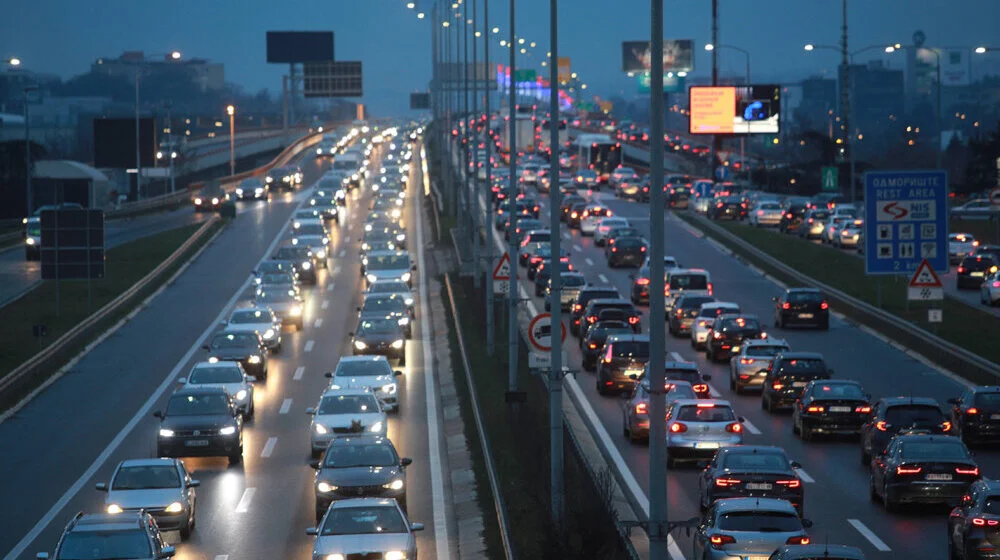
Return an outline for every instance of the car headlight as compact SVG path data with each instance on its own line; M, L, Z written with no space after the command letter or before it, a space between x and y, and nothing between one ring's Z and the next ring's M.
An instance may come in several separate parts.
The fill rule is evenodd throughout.
M396 349L400 349L403 348L404 342L404 340L396 340L391 344L392 348Z
M325 249L319 249L316 254L317 258L321 259L325 259L327 255Z
M276 334L274 330L275 329L268 328L263 334L263 338L266 339L270 339L274 338L275 334Z
M247 391L241 389L241 390L237 392L236 397L237 400L242 401L246 399L248 395Z
M403 317L398 320L398 324L402 326L404 326L408 325L410 321L408 317Z
M202 200L201 198L195 198L194 200L194 204L197 205L201 205L203 201Z
M397 389L397 383L391 383L385 385L381 387L382 392L385 393L392 394L396 393ZM398 341L399 343L404 342L402 341Z
M107 506L106 510L108 514L118 514L123 512L123 510L119 505L115 504L111 504Z
M368 261L367 257L363 257L362 260L362 264L367 267Z
M302 265L303 270L309 270L311 267L311 263L307 261L305 262L303 262Z
M384 489L398 490L402 489L404 485L403 481L401 479L397 479L390 482L382 485ZM385 558L389 558L388 553ZM398 557L401 558L403 557Z
M353 173L351 177L352 181L357 181L358 179L358 174L355 173L354 175Z
M370 282L374 283L377 279L377 277L373 274L368 274L367 276L366 274L366 279Z
M184 509L183 505L179 502L172 502L165 510L166 513L181 513Z
M328 433L328 431L326 427L321 424L317 423L314 424L314 429L317 434L324 434Z
M257 187L259 188L255 188L255 193L256 195L260 195L264 193L264 189L261 187Z
M317 155L321 155L322 154L322 150L321 148L317 148L316 153Z
M396 235L397 242L398 241L404 241L406 237L406 235L402 233Z
M219 203L219 199L217 197L213 197L211 201L213 205L217 204Z
M400 278L402 282L407 282L411 279L411 274L408 270L408 272L403 273Z
M31 237L27 237L29 238L26 238L26 244L29 245L35 245L36 243L35 239Z
M209 363L215 363L219 362L219 358L214 356L212 356L208 358Z
M405 560L406 556L404 552L400 551L390 551L385 553L384 558L386 560Z
M220 429L219 432L220 435L227 436L232 435L236 433L236 427L232 426L227 426Z
M273 178L269 176L265 178L265 182L268 183L269 183L273 182Z
M354 343L355 348L359 350L364 350L367 348L367 344L362 341L358 340L357 339Z
M260 356L254 355L249 357L248 362L251 364L258 364L262 361L261 360Z
M161 428L159 431L159 436L162 437L173 437L175 433L174 430Z
M243 194L243 190L239 188L238 187L235 191L235 194L238 196L242 196Z
M369 429L370 432L377 433L383 431L384 426L382 421L378 421L373 424L372 425Z
M411 298L406 298L405 297L404 302L407 306L412 306L414 302L415 301Z
M303 310L301 305L297 305L293 307L292 307L289 313L293 316L299 316L301 315Z
M301 223L299 221L295 221L294 223L293 221L293 228L295 229L299 229L297 228L301 227ZM297 244L298 240L297 239L293 239L293 244Z
M337 553L333 554L327 555L324 558L324 560L343 560L345 559L344 555Z
M316 487L317 491L321 493L328 493L334 491L338 489L338 486L332 485L325 481L320 481Z

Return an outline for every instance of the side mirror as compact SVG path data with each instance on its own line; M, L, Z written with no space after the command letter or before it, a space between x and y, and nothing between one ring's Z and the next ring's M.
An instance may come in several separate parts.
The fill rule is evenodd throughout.
M257 381L257 379L255 376L251 376L247 375L246 378L247 382L248 382L252 383Z
M175 554L175 547L167 545L163 547L160 551L158 558L172 558Z
M803 527L807 529L812 527L814 525L813 524L812 520L807 519L803 519L802 522Z
M194 488L202 486L201 485L200 480L194 479L193 479L186 485L190 488Z
M210 346L206 344L207 345L202 345L202 350L208 351L210 350Z
M334 376L333 372L326 372L325 374L324 372L324 377L327 378L332 379Z
M155 411L153 414L154 417L162 420L163 418L163 413L160 411Z
M410 526L411 531L420 531L424 530L424 524L422 523L411 523Z
M319 532L317 527L310 527L306 529L306 534L312 536L317 536Z
M187 382L187 378L185 377L180 377L179 379L178 377L177 383L182 384L186 384Z
M794 469L800 469L803 467L802 466L799 462L795 461L791 461L791 467Z
M356 308L356 311L360 312L361 310L362 312L362 308L360 306Z
M713 377L709 374L703 374L701 376L704 381L710 381L712 378Z
M638 374L629 374L629 379L634 380L638 380L639 378Z
M309 461L310 468L317 469L317 471L321 467L319 459L313 459Z
M399 370L394 370L396 371L393 371L394 376L402 376L403 374L403 372Z
M316 412L315 408L311 407L310 407L306 409L305 413L308 415L314 415L317 413Z
M957 405L961 404L961 399L959 398L950 398L946 400L948 403L953 405Z
M224 320L220 321L220 323L221 326L226 326L228 325L228 321L227 320Z
M106 492L108 491L108 487L107 483L99 483L95 484L95 489L99 491Z
M400 461L400 465L401 467L405 467L411 465L413 461L412 460L411 458L402 458Z

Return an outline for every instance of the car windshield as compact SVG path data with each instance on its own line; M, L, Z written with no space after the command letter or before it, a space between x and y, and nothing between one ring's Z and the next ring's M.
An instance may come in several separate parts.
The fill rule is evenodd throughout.
M274 273L272 274L265 274L260 276L261 284L294 284L294 277L288 273Z
M410 269L410 262L409 255L390 255L368 256L368 262L365 267L370 270L383 270L406 269Z
M281 272L290 273L292 269L291 263L289 263L272 260L273 261L265 261L261 263L257 270L258 275L263 275L273 273L279 273Z
M261 292L256 298L257 302L268 303L282 303L291 302L296 300L294 293L290 291L281 291Z
M251 333L224 333L213 338L211 345L211 349L249 348L257 345L258 342L255 335Z
M818 220L824 220L828 218L829 218L830 214L828 211L822 211L818 212L814 212L809 216L812 218Z
M334 374L336 376L370 376L389 375L392 373L386 361L369 359L357 360L343 361L339 362Z
M171 397L166 410L166 416L188 416L211 415L225 415L229 413L229 401L224 393L208 393L206 394L176 394Z
M975 406L992 411L1000 409L1000 392L983 392L981 393L977 393L974 398L974 402Z
M934 406L919 405L890 406L886 412L886 422L893 425L902 426L907 426L916 423L930 423L943 421L944 417L939 408Z
M551 232L544 232L534 231L529 234L528 242L531 243L543 242L547 242L551 241Z
M320 535L341 535L403 533L408 532L407 525L396 505L390 506L362 507L336 507L329 509Z
M410 289L406 283L401 281L379 281L372 284L368 289L368 293L409 293Z
M747 348L746 355L753 357L773 357L782 352L787 351L787 347L783 346L754 345Z
M627 237L623 238L619 238L616 242L615 248L628 249L634 249L643 247L644 243L642 239L634 237Z
M959 441L942 441L910 442L906 442L901 445L901 455L904 461L940 461L963 460L968 459L970 455L965 446Z
M644 359L649 357L649 341L618 341L613 344L613 353L616 357L623 358L637 358Z
M371 319L360 322L358 329L358 334L389 334L399 332L400 330L397 320L393 319Z
M670 289L684 289L703 290L708 288L708 281L706 276L702 274L682 274L678 275L671 275L670 280Z
M397 465L399 461L393 447L386 443L351 443L347 445L333 445L326 452L323 466L331 468L377 467L391 467Z
M305 260L309 258L310 252L308 248L286 247L278 249L275 255L278 259L285 260Z
M234 312L229 322L231 324L242 324L265 323L273 321L269 312L260 310L247 310Z
M813 395L818 398L831 399L866 399L866 395L862 390L860 386L850 383L837 383L835 384L816 384L813 389Z
M217 364L210 367L198 367L192 370L188 379L188 384L216 384L239 383L243 383L243 375L240 369L236 364L226 365Z
M563 288L567 288L578 287L586 285L585 277L573 274L575 275L561 275L562 285Z
M760 533L783 532L797 532L802 530L802 522L794 512L780 512L751 510L725 513L719 516L717 526L719 530L734 532L753 532Z
M630 227L616 227L610 231L610 237L618 238L621 237L641 237L640 233L638 229Z
M689 384L677 385L667 382L667 400L670 401L684 399L695 399L697 396L693 389ZM648 380L646 383L648 389Z
M129 530L127 531L72 531L66 534L60 544L58 558L62 560L101 560L143 558L152 558L150 540L142 530Z
M735 421L736 417L733 411L730 407L711 404L711 402L706 404L690 405L681 406L677 413L676 419L680 421L699 422L728 422Z
M364 394L360 395L334 395L324 396L321 400L317 413L321 415L352 414L359 413L374 413L378 412L378 405L373 395Z
M781 453L762 451L755 451L751 452L730 452L726 454L722 467L731 470L769 471L780 470L789 470L790 466L786 457Z
M763 210L781 210L781 206L777 203L771 202L762 203L757 207Z
M173 465L149 465L145 466L133 466L120 468L115 476L111 486L111 490L133 490L167 488L179 488L181 484L177 468Z
M297 237L306 236L319 236L321 237L326 235L325 228L319 224L302 224L294 230Z
M394 295L388 296L375 296L367 298L364 303L363 311L367 312L374 311L400 311L405 310L405 302L400 298Z

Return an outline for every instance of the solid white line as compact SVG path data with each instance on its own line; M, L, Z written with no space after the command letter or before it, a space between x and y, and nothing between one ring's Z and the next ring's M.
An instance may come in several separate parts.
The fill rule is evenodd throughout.
M594 265L594 262L588 257L589 258L585 258L585 261L589 267Z
M754 435L761 435L762 432L748 419L744 419L744 421L742 424L745 429Z
M228 560L229 556L224 554L222 555L218 555L214 557L214 560Z
M321 304L321 309L327 309L329 306L331 301L324 299Z
M805 483L815 483L815 479L813 479L804 469L798 468L800 469L796 469L798 475L801 480Z
M291 398L285 398L283 401L281 406L279 410L279 414L287 414L290 410L293 399Z
M314 346L314 341L312 340L308 340L310 341L307 341L304 347L304 352L311 352Z
M261 452L261 458L269 458L272 454L276 445L278 439L277 436L270 436L266 442Z
M886 552L891 551L891 548L858 519L848 519L847 521L878 550L882 552Z
M435 378L430 341L430 327L428 317L429 310L425 309L420 312L423 361L425 386L430 469L432 489L432 505L436 557L441 560L451 560L447 521L445 507L443 473L439 438L440 434ZM426 275L427 268L425 256L421 212L416 220L416 229L419 264L419 284L421 302L429 302ZM422 197L418 197L420 209L422 213Z
M293 377L293 380L301 380L305 370L304 366L300 366L295 369Z
M314 322L314 328L319 328L321 327L323 323L323 319L321 318L317 318Z
M250 503L254 494L256 490L254 487L246 487L236 507L235 512L238 513L245 513L248 511Z
M604 274L599 274L598 277L601 281L601 282L606 284L610 282Z

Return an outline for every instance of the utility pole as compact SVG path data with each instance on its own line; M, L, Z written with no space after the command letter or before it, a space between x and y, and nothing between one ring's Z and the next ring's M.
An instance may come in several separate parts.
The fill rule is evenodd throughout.
M515 75L516 62L515 33L515 8L516 0L510 0L509 13L510 17L509 46L509 114L508 118L509 132L509 185L507 198L510 218L508 231L509 241L508 249L510 264L508 299L509 310L508 341L509 358L508 373L508 392L510 396L518 391L518 317L519 293L517 287L518 265L518 241L516 233L517 214L516 209L517 187L517 137L516 132L517 121Z
M650 385L650 428L649 443L650 475L649 514L647 532L650 542L650 560L667 560L667 502L665 428L665 360L664 243L663 142L663 81L664 67L662 54L663 44L663 0L651 0L651 88L650 103L651 125L650 152L656 156L650 158L650 287L649 320L650 356L648 364ZM713 40L717 40L717 0L713 0ZM713 53L713 84L717 82L716 49Z
M722 137L715 133L712 138L712 147L709 172L711 177L715 178L715 169L718 164L719 154L722 148ZM712 0L712 44L716 46L720 45L719 36L719 25L718 0ZM718 86L718 48L711 50L712 69L711 74L712 86ZM651 182L651 193L653 191Z
M550 268L551 362L549 385L550 439L550 467L551 511L554 527L561 532L565 527L563 418L562 407L563 393L562 384L563 378L562 347L561 266L560 208L561 204L561 193L559 185L559 129L558 36L558 0L550 0L550 46L551 56L549 60L550 79L549 119L550 127L549 182L551 245L552 249L548 264Z
M490 85L489 73L490 63L489 0L483 0L484 4L483 17L483 36L484 68L487 73L485 77L484 116L485 114L484 129L486 134L485 145L485 157L487 168L487 186L491 191L493 163L491 130ZM487 355L491 357L495 354L494 282L493 275L494 246L488 233L487 237L485 244L487 265L486 270L486 337ZM484 228L490 227L487 218L484 222Z
M445 94L446 120L446 127L443 145L444 150L443 154L446 159L443 169L445 173L445 186L448 208L453 218L457 215L457 205L454 191L455 187L454 164L452 153L453 144L451 136L452 124L452 111L455 99L453 93L455 78L454 64L452 60L451 44L453 35L450 31L450 13L446 7L443 11L441 26L449 31L443 34L444 48L444 58L446 62L444 66L447 70L444 90Z
M480 236L480 215L478 169L478 163L472 156L474 146L478 145L478 86L477 43L475 39L475 34L477 15L477 0L471 0L472 8L471 18L466 20L468 31L467 41L472 41L472 68L473 66L471 89L472 99L471 120L467 118L470 130L469 134L470 140L467 146L467 151L474 170L470 182L471 190L469 194L470 202L470 219L472 223L472 254L474 277L473 276L474 287L477 291L481 287ZM469 75L467 63L466 75Z
M142 176L141 161L140 123L140 74L142 61L138 61L136 66L135 81L135 133L136 155L136 199L140 199L142 194L141 191L141 180Z
M841 97L842 109L840 113L841 120L843 160L850 162L850 168L854 168L854 159L852 145L851 121L850 117L852 110L852 101L850 97L851 83L853 79L853 70L850 64L850 55L848 49L848 0L842 0L842 28L841 49L843 73L841 80ZM851 185L850 190L852 203L856 200L855 178L852 170L850 174Z
M29 94L33 91L37 91L39 86L28 86L23 88L24 96L25 145L26 200L27 210L26 217L31 217L33 210L32 171L32 161L30 131L30 125Z
M171 111L172 107L170 102L167 102L166 106L167 114L167 128L169 131L167 138L168 146L169 151L167 155L169 159L170 188L170 192L174 193L176 189L174 170L174 163L175 155L177 152L173 140L173 134L171 118Z

